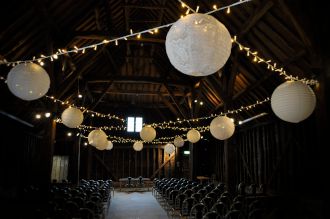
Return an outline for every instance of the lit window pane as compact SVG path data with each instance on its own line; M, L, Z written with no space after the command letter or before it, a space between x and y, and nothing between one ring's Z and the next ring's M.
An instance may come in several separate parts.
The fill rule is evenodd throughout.
M135 132L140 132L142 128L143 120L143 118L141 117L136 117L135 124Z
M130 132L134 132L134 117L128 117L127 122L127 131Z

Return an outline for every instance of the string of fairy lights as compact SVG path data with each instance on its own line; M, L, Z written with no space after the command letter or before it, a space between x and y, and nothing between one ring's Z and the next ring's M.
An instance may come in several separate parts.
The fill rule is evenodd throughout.
M173 125L176 125L181 124L186 122L188 123L193 122L199 122L202 120L206 120L219 116L224 116L230 114L237 114L243 111L251 110L252 109L258 106L270 101L270 98L268 97L261 101L255 101L257 102L246 106L242 106L239 108L225 111L218 114L210 114L212 115L197 118L189 119L181 119L174 121L165 121L160 123L156 123L148 124L155 128L165 129L168 128L172 128L175 130L180 130L175 128L180 128L178 127L173 127Z
M124 123L125 121L126 120L116 115L106 114L101 113L91 110L90 110L85 107L80 107L74 104L70 104L70 102L68 101L63 101L59 99L57 99L53 96L49 96L45 95L46 98L49 99L55 103L61 103L59 104L64 105L67 107L73 107L77 108L81 110L85 113L87 113L91 115L93 117L97 116L96 117L112 119L118 120ZM61 122L61 120L59 119L55 120L58 122Z
M124 144L129 143L133 143L139 141L143 142L145 144L166 144L173 141L176 137L186 138L186 134L181 134L183 135L179 135L167 137L162 137L154 139L152 142L147 142L140 139L136 139L132 138L117 136L108 136L108 139L113 143L120 143ZM85 139L88 139L88 137L82 134L80 134L81 137ZM183 141L187 141L187 139L186 139ZM204 132L206 132L205 130Z
M41 54L39 57L34 56L33 59L13 61L7 61L6 59L0 60L0 65L15 66L19 64L25 63L38 62L42 67L45 63L45 60L53 61L57 60L59 56L74 53L79 53L84 54L88 51L92 50L93 51L97 50L100 46L112 43L117 46L120 40L129 40L127 39L134 37L141 39L142 34L154 34L158 33L160 29L167 28L174 24L175 22L136 32L131 29L129 34L113 39L106 39L98 43L89 45L82 47L73 46L73 49L68 50L66 49L59 49L54 54L46 55ZM191 129L191 127L181 127L183 123L198 122L213 118L217 116L222 116L230 114L236 114L253 108L270 101L268 96L265 100L259 101L247 106L241 106L240 108L231 110L217 114L212 114L208 116L190 119L179 119L175 121L167 121L149 124L150 125L155 128L164 129L169 129L181 131L187 131ZM246 57L252 57L251 62L266 64L268 70L276 72L285 77L285 80L292 80L299 81L311 85L319 84L317 80L303 78L301 79L295 76L289 74L275 62L269 59L262 58L258 53L258 51L252 49L238 42L236 35L232 39L232 43L235 43L240 51L245 51ZM52 96L48 96L44 96L55 103L59 103L66 106L78 108L84 112L89 114L93 117L97 117L118 120L124 123L126 120L116 115L105 114L90 110L85 107L81 106L80 107L68 101L63 101ZM99 129L113 131L113 130L118 131L126 130L126 125L94 127L94 126L81 125L77 128L83 132L94 129ZM250 0L241 0L232 4L218 8L217 5L213 5L213 10L207 12L204 14L211 14L226 9L226 13L230 14L230 8L245 3L252 1ZM114 142L123 143L135 142L136 139L125 138L121 137L109 136L109 138L114 140ZM190 12L197 13L199 10L199 5L195 10L181 0L177 1L181 3L182 7L187 9L184 15L188 15ZM209 130L209 126L198 126L194 128L200 132L205 132ZM156 139L153 142L161 143L162 140L170 140L166 137L162 138ZM6 81L5 77L0 76L0 80ZM56 122L61 123L61 119L56 119ZM168 137L172 139L175 137Z

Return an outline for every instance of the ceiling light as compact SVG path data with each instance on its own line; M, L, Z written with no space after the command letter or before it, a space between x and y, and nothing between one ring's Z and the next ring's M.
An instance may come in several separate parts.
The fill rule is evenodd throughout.
M48 118L51 116L51 113L47 112L46 114L45 112L45 117Z
M36 119L40 119L41 117L41 115L40 114L36 114L35 117Z

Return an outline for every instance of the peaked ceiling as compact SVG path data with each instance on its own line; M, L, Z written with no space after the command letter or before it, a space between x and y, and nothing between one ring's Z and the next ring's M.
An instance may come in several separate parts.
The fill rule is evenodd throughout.
M128 115L142 114L148 123L172 120L179 118L197 118L252 104L271 96L273 90L285 79L278 72L270 71L265 65L255 63L233 43L232 54L225 66L218 72L206 77L191 77L178 72L170 63L165 50L165 40L168 28L160 30L158 34L143 34L140 39L134 37L119 41L117 46L113 43L89 50L84 53L72 53L60 56L55 62L45 61L45 67L51 78L51 87L48 93L63 101L67 101L101 113L114 114L124 118ZM149 1L135 0L63 0L43 1L39 0L23 1L12 0L2 3L0 11L1 16L0 27L0 58L10 61L30 59L34 56L53 54L59 49L72 49L76 46L82 47L129 34L131 29L136 32L174 22L186 11L177 0L153 0ZM232 8L230 15L223 11L212 14L227 27L232 36L236 35L239 42L257 52L260 57L272 60L285 69L288 73L301 78L317 78L320 67L319 58L304 28L300 25L304 20L299 17L301 11L294 11L298 3L281 0L255 0ZM51 109L59 116L64 107L54 105L46 98L28 102L18 99L9 92L5 84L1 83L2 102L1 107L4 111L28 120L32 119L31 113ZM214 4L228 5L237 1L209 1L205 0L193 1L184 1L193 8L199 7L201 13L212 10ZM271 113L270 104L266 103L251 110L244 110L233 117L239 121L264 112ZM11 67L0 65L0 76L5 78ZM79 84L79 93L85 96L81 99L77 98ZM259 121L265 121L270 118L260 118Z

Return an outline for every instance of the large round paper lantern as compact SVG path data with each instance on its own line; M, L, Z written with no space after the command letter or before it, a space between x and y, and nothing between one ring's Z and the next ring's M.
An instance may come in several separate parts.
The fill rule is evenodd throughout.
M27 63L25 64L19 64L12 68L8 74L7 79L7 84L9 89L13 94L21 99L29 101L34 100L40 98L45 95L48 91L50 86L50 80L49 76L45 70L40 66L36 64L32 63Z
M148 125L149 126L145 126L141 129L140 134L141 139L145 141L150 142L154 140L156 136L156 131L152 126Z
M199 131L195 130L196 129L192 129L188 131L187 136L188 141L192 143L195 143L199 141L201 136L200 135Z
M312 89L306 84L300 81L287 81L278 86L274 91L271 97L271 107L274 113L281 119L285 121L293 123L297 123L302 121L309 117L313 112L316 105L316 98L314 93Z
M206 76L214 73L223 67L230 55L232 45L231 36L226 27L220 22L212 16L204 14L195 13L183 17L173 24L167 34L165 43L167 55L171 63L178 71L191 76Z
M62 123L66 126L70 128L75 128L80 125L83 121L84 117L82 112L78 109L73 107L69 107L62 112L61 117Z
M92 130L88 135L88 140L89 144L99 149L102 148L106 148L108 144L107 136L105 132L101 130Z
M141 151L143 148L143 142L142 141L138 141L133 144L133 149L136 151Z
M211 121L210 126L210 131L213 137L217 138L215 139L224 140L230 138L233 134L235 130L235 126L231 118L229 118L226 116L218 116Z
M110 141L109 140L106 148L106 150L111 150L113 147L113 143Z
M174 144L176 147L180 147L184 146L184 139L181 137L179 136L174 139Z
M175 146L172 144L169 143L165 145L164 149L165 153L169 154L169 155L173 153L175 150Z

